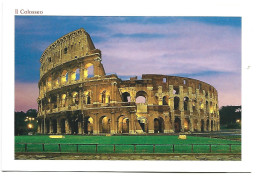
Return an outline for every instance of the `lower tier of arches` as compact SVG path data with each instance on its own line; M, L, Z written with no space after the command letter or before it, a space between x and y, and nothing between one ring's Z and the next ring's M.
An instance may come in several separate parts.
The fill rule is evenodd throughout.
M170 117L169 115L161 114L148 115L144 116L138 115L134 112L127 112L123 113L103 113L105 114L98 113L90 114L78 113L62 115L63 114L57 114L50 116L42 117L38 117L38 133L43 134L125 134L148 133L168 133L191 132L198 132L219 131L220 129L219 119L214 118L210 119L206 117L186 116L178 116Z

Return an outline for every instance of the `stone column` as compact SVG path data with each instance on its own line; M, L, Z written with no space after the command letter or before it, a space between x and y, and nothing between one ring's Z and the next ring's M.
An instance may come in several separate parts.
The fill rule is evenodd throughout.
M152 115L148 115L148 120L147 118L148 122L148 133L154 133L154 120Z
M180 102L179 100L179 109L181 112L184 111L184 99L183 90L183 86L179 86L180 95L179 98Z
M79 95L78 93L79 98L79 102L78 107L80 109L84 108L81 106L83 105L82 100L83 102L82 94L82 90L79 90Z
M81 63L80 66L79 72L80 76L79 80L82 81L84 80L84 70L83 63Z
M158 94L157 92L158 100L158 105L163 105L163 101L162 92L162 86L158 86Z
M135 116L135 112L133 111L130 112L129 127L129 134L134 134L135 132L135 126L134 128L135 124L135 120L136 120Z
M65 134L71 134L71 128L69 122L69 121L67 118L65 121Z
M198 123L197 124L197 128L198 132L201 132L201 120L199 119L197 119Z
M95 113L93 119L93 134L99 134L99 126L98 113Z
M152 93L153 87L147 87L147 95L148 93L147 102L148 105L153 105L153 100L152 102L153 98L153 91Z
M184 111L181 111L181 127L180 131L183 132L184 132L184 122L185 118Z
M49 134L52 134L53 132L53 122L51 118L49 121Z
M57 96L57 103L56 101L57 105L57 109L59 112L60 104L60 98L58 93Z
M194 126L193 117L191 115L189 121L190 121L189 128L189 129L192 133L194 130Z
M83 134L82 127L82 121L78 121L78 134Z
M47 134L47 125L46 121L47 121L46 117L44 117L44 134Z
M110 132L111 134L115 134L116 132L116 121L115 112L111 112L111 125Z
M171 126L169 114L167 114L169 113L165 114L164 122L165 128L164 129L164 133L173 133L172 126Z

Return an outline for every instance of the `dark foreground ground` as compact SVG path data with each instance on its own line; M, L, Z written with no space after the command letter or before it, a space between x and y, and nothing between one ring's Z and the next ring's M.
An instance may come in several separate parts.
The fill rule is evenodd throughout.
M126 154L80 154L76 153L72 154L48 153L39 153L35 154L31 153L30 154L26 153L16 153L15 158L17 160L183 160L181 161L186 160L188 161L193 160L197 161L201 160L205 161L240 161L241 159L241 154Z

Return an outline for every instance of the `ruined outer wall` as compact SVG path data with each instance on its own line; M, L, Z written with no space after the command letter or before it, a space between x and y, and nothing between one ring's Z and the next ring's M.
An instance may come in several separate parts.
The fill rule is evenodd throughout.
M106 75L104 68L101 62L101 51L96 49L90 37L83 29L79 29L68 34L60 38L49 46L44 52L40 60L41 64L39 85L38 112L39 127L38 132L45 134L95 134L110 133L114 134L119 133L168 133L190 131L215 131L219 130L218 98L216 89L211 85L195 79L174 76L158 75L143 75L141 81L135 78L125 81L121 80L115 75ZM143 96L146 100L143 104L136 101L139 96ZM89 74L91 66L93 69L93 75ZM125 95L130 97L129 102L126 98Z

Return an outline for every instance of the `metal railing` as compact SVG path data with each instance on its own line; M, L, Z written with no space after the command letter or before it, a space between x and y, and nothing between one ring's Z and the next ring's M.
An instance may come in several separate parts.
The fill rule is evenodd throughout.
M46 150L46 146L50 145L58 147L58 151L47 151L50 152L58 152L71 153L71 151L62 150L61 146L68 146L66 147L72 146L76 146L76 149L72 150L72 152L79 152L79 147L90 146L94 146L95 148L94 153L108 153L110 152L106 152L98 151L100 147L105 146L112 146L113 148L113 153L121 153L123 152L119 152L120 150L120 146L132 146L132 148L129 148L130 151L133 147L133 153L137 153L137 152L136 148L140 146L151 146L152 148L152 153L159 153L154 151L156 150L156 147L162 146L166 146L171 147L171 152L167 152L170 153L186 153L184 152L176 152L176 147L182 146L191 147L186 149L186 152L188 149L189 153L213 153L212 147L221 146L228 146L228 150L221 150L218 152L214 152L217 153L232 153L232 147L234 146L238 146L239 148L239 152L237 153L240 153L241 149L241 144L95 144L97 143L89 144L68 144L64 143L60 144L54 143L16 143L16 145L24 145L24 152L29 152L28 149L28 145L32 146L31 147L39 145L41 146L41 152L47 152ZM207 146L207 152L196 152L194 151L194 147L198 147L201 146ZM132 154L128 152L124 152L127 154ZM29 151L32 152L40 152L38 151ZM15 151L18 152L22 152L20 151ZM119 150L118 152L117 149Z

